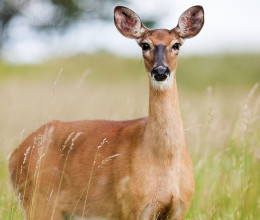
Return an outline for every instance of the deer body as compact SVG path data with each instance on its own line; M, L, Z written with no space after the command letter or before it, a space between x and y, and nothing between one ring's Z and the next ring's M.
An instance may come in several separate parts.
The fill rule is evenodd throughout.
M147 118L119 122L111 121L88 121L66 122L52 121L43 126L29 136L19 147L14 150L9 159L9 167L11 179L25 210L27 219L61 219L76 216L85 218L126 219L167 219L182 220L189 207L194 191L192 164L185 143L183 126L180 114L176 81L177 51L172 46L181 45L184 39L197 34L203 25L203 9L198 5L188 10L181 16L178 26L171 31L165 29L149 30L143 26L138 16L132 11L124 7L115 7L115 23L119 31L125 36L136 39L139 45L142 46L145 65L149 78L149 114ZM187 23L185 28L181 27L182 18ZM189 18L193 16L195 20Z

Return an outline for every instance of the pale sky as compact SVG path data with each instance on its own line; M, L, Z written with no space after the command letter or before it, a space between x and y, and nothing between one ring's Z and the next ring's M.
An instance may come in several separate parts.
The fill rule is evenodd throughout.
M155 28L165 28L170 29L176 27L179 16L188 8L195 5L203 5L205 13L205 23L201 32L195 37L185 41L184 45L181 49L181 55L202 55L215 53L256 52L260 53L260 0L221 0L217 1L189 0L131 0L131 4L125 5L137 13L142 18L151 15L161 18ZM67 32L62 35L48 34L39 34L31 29L25 19L20 18L15 20L10 28L11 40L3 49L2 54L6 60L13 62L39 62L50 57L50 55L61 56L73 55L79 52L93 52L104 49L120 55L129 56L141 56L141 51L134 40L124 38L117 30L114 26L113 21L110 23L95 22L91 23L81 22L73 25ZM108 9L113 13L113 7Z

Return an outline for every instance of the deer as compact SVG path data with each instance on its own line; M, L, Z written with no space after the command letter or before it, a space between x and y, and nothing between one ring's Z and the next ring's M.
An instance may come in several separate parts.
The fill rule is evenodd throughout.
M149 108L147 117L131 120L119 121L97 120L87 120L68 122L54 120L47 123L31 134L12 152L9 158L9 172L12 184L23 207L26 219L31 220L38 219L47 220L99 218L103 219L143 220L162 219L182 220L189 209L194 192L194 180L192 162L186 146L183 123L181 117L176 80L177 58L181 47L186 39L196 36L202 29L204 22L204 10L202 6L193 6L182 13L175 28L170 30L164 29L150 29L146 28L137 14L130 9L122 6L117 6L114 10L114 23L120 33L127 38L134 39L142 49L143 59L149 82Z

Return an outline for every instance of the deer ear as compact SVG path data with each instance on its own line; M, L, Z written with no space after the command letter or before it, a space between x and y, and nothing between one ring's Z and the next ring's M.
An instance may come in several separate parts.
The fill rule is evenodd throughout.
M194 6L188 9L180 16L177 27L175 29L179 36L183 38L190 38L195 36L199 33L203 26L204 22L204 11L202 6Z
M121 6L117 6L114 10L114 19L115 25L120 33L126 37L136 39L140 38L147 30L142 23L141 20L137 14L131 10L125 7Z

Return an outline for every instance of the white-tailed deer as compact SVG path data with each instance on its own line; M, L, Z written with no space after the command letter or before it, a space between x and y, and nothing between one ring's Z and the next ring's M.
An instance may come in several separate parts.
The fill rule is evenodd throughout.
M204 23L204 14L202 6L194 6L185 11L180 17L177 26L171 30L163 29L150 30L145 28L137 14L125 7L117 6L114 11L114 18L115 24L120 33L129 38L135 39L142 49L145 66L149 79L149 114L147 118L125 121L83 121L69 122L51 121L34 132L17 148L13 152L9 159L9 167L11 179L19 198L24 208L27 219L47 220L52 219L68 219L76 217L89 218L122 219L128 220L135 219L183 219L190 205L194 190L194 184L191 160L185 145L183 125L180 113L176 81L177 56L180 48L186 38L191 38L199 33Z

